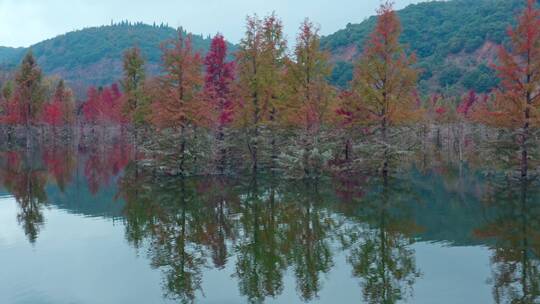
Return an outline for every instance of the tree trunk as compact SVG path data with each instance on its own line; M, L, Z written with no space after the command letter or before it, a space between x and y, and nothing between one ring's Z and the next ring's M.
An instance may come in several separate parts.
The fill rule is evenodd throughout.
M389 155L387 137L387 124L386 117L384 117L382 121L382 136L384 148L384 152L383 169L382 168L383 176L386 178L388 174L388 159Z

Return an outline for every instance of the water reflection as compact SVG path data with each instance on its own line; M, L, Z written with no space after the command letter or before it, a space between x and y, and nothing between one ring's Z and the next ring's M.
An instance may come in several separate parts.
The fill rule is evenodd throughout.
M492 176L488 182L488 189L485 199L486 207L492 212L486 212L486 224L476 230L476 237L492 241L493 254L491 259L493 275L492 279L493 287L493 293L496 303L538 303L540 299L540 203L540 194L539 187L534 185L534 182L525 178L513 178L509 176Z
M395 303L410 296L415 282L420 275L415 262L415 253L411 246L414 242L414 236L422 229L416 225L408 207L411 201L415 201L415 195L407 184L407 180L402 180L384 175L367 179L364 186L366 195L357 199L357 204L349 204L345 210L349 220L363 224L353 225L342 233L341 238L345 247L350 249L348 260L352 267L354 276L361 280L363 298L368 303Z
M447 162L439 153L421 156L406 170L390 170L386 176L374 170L363 172L341 172L330 177L303 181L285 181L274 175L242 176L231 178L178 177L161 173L156 168L134 159L139 153L126 141L119 140L107 145L90 145L81 143L65 146L41 146L31 150L8 150L0 153L0 180L2 187L14 197L18 205L18 221L30 243L36 243L47 222L43 209L53 205L73 213L122 219L126 241L147 258L150 264L161 276L164 297L175 302L188 303L199 302L215 290L203 290L208 270L231 271L241 302L258 303L280 298L286 293L288 278L294 280L297 301L316 302L329 283L328 277L341 258L345 257L349 277L358 283L357 297L350 302L381 303L415 302L415 288L424 271L418 264L415 242L440 241L455 245L487 245L491 251L493 301L497 303L537 303L540 292L540 188L533 176L521 180L518 174L492 173L484 175L471 164Z
M7 152L2 155L3 162L0 173L3 185L7 191L11 193L19 204L19 211L17 218L30 242L35 243L40 230L43 225L45 220L42 213L42 208L47 202L47 195L44 188L47 180L47 173L40 159L33 153L28 153L22 154L14 152Z
M163 272L165 293L168 298L181 300L181 302L191 302L195 299L196 291L201 290L202 270L205 261L202 240L204 234L201 230L206 216L203 209L199 209L194 181L167 177L156 179L153 183L141 185L140 199L127 200L126 211L126 232L130 241L136 246L147 240L149 245L148 254L153 267L158 268Z
M332 199L328 191L321 190L321 186L319 181L291 183L290 188L284 191L284 202L288 205L287 220L287 243L292 245L287 250L289 254L289 262L293 267L296 280L298 293L304 302L308 302L316 298L323 287L323 276L329 272L334 265L332 242L336 239L338 230L342 227L341 221L330 213L325 207L325 203Z

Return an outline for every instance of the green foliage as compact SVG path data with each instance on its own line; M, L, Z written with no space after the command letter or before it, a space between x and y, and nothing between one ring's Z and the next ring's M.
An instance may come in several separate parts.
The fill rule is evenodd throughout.
M409 6L398 13L403 26L403 31L400 41L418 56L418 66L423 70L421 87L436 91L447 85L470 88L477 87L484 91L493 88L494 80L479 72L482 79L475 82L470 75L473 71L465 73L483 61L485 56L495 57L493 52L478 54L478 50L489 42L496 44L505 44L507 40L506 31L509 25L515 23L517 15L524 6L525 1L519 0L456 0L452 1L439 1L427 2ZM367 38L376 24L376 17L372 17L358 24L348 24L346 28L326 37L322 41L322 47L332 52L336 56L353 45L358 49L357 55L362 53ZM348 64L339 59L330 81L339 86L345 86L352 78ZM463 69L458 76L455 69L456 65ZM456 57L463 60L449 62L449 59ZM432 79L441 81L430 81Z
M135 125L142 125L145 121L145 115L148 111L147 104L143 88L146 77L145 72L145 62L140 53L139 48L131 48L124 53L123 60L123 64L124 76L122 82L122 86L127 99L125 112L126 111Z
M24 48L18 48L4 47L0 46L0 69L5 68L12 68L21 60L27 50Z
M159 65L161 58L161 51L160 46L162 42L173 39L177 36L176 30L166 25L148 25L141 23L133 23L123 22L115 25L88 28L68 33L39 43L30 47L43 70L47 74L58 74L67 81L84 86L92 85L96 86L107 85L120 79L122 74L122 59L125 51L135 46L141 50L142 57L147 61L147 68L149 73L154 75L161 72ZM26 52L27 49L0 48L0 65L11 66L16 66ZM193 49L205 53L209 48L211 39L199 35L193 35ZM183 34L187 34L183 29Z
M461 68L454 66L449 66L442 70L442 71L439 78L439 85L444 88L445 87L449 87L455 85L460 79L463 74L463 70Z
M463 78L462 82L465 88L480 93L486 93L488 92L499 83L496 73L493 69L484 64L479 66L475 69L465 74Z
M330 77L330 82L339 87L344 88L348 86L348 82L353 78L353 74L354 66L352 63L348 62L341 61L336 63L333 69L332 73Z
M22 118L26 124L35 122L45 100L45 88L43 85L43 75L41 70L37 63L35 58L31 52L28 52L25 56L17 73L15 79L16 87L15 92L17 101L22 111Z

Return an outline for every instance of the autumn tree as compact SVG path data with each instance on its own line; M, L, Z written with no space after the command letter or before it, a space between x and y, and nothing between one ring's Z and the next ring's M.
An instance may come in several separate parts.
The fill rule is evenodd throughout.
M15 82L14 101L18 106L22 122L25 126L28 134L32 125L34 125L42 108L43 103L45 99L43 86L42 83L42 73L34 57L31 52L26 54L23 60L20 68L16 75Z
M252 168L255 172L259 166L259 150L261 143L261 127L266 126L276 126L278 111L283 100L281 95L283 83L283 69L286 56L286 41L283 35L283 24L273 13L262 20L256 16L248 17L247 21L245 37L241 40L237 54L238 75L243 103L239 113L240 124L246 129L248 136L247 140L252 162ZM276 159L277 155L275 138L271 138L272 158Z
M98 91L95 87L90 87L87 92L87 98L85 102L82 107L82 111L83 115L85 121L92 124L97 124L98 120L101 116L100 95Z
M206 111L211 111L211 116L212 126L216 131L216 136L219 153L218 160L218 168L221 173L224 169L226 159L225 135L227 127L232 124L235 106L235 94L234 90L235 70L235 62L227 62L227 45L223 36L218 34L213 39L209 51L204 60L206 75L205 73L204 96L208 106Z
M10 140L12 136L14 126L17 125L22 124L22 116L21 109L17 99L13 98L14 92L14 85L12 81L9 81L3 85L0 101L1 102L0 109L0 123L7 126L7 130L8 140Z
M333 88L326 82L331 72L331 67L328 62L329 54L320 50L320 42L319 29L307 19L300 25L300 32L297 38L294 54L294 60L288 60L286 66L287 102L280 111L284 113L286 123L301 130L300 135L302 148L297 150L301 150L302 167L306 176L310 175L310 162L322 155L315 155L321 152L319 145L321 128L329 121L333 97Z
M399 42L401 31L400 22L390 2L384 2L378 12L378 20L375 28L367 42L363 53L356 66L351 86L357 102L356 109L364 112L368 116L358 115L367 118L364 122L366 126L374 127L380 135L379 139L383 146L388 146L388 134L389 128L396 126L415 117L416 99L414 94L417 81L417 71L410 66L415 62L414 56L408 56ZM385 153L383 164L383 173L388 172L388 149L384 147Z
M118 124L122 126L130 122L129 116L124 111L125 107L125 103L126 99L124 98L119 86L117 83L113 83L111 86L103 88L102 92L102 98L104 109L105 118L109 123L114 124Z
M52 97L52 100L45 104L43 108L42 115L42 121L56 129L56 127L69 125L74 123L75 119L75 107L71 91L66 87L63 80L60 80L56 86L54 93Z
M146 122L147 108L147 102L144 93L144 83L146 78L145 69L145 62L142 56L139 48L135 47L126 51L123 56L123 69L124 77L123 75L122 85L124 93L126 112L132 122L136 125L140 125Z
M319 29L310 21L307 18L300 27L300 32L297 38L294 54L294 61L289 59L287 66L287 81L290 91L287 97L288 101L286 105L288 112L288 121L303 128L309 133L318 132L320 128L326 121L327 115L331 100L331 88L327 80L331 73L331 67L328 62L329 58L329 54L320 50L320 40Z
M186 141L186 133L187 129L197 124L201 97L200 91L203 84L202 67L202 59L199 53L194 52L192 44L192 39L190 35L184 38L182 33L179 29L177 39L164 44L162 48L163 53L162 60L164 75L159 78L160 88L152 109L152 121L158 128L163 129L180 130L180 148L179 146L181 161L180 166L182 171L185 159Z
M123 102L124 98L117 84L113 84L109 87L99 87L101 88L89 87L87 94L87 99L84 104L82 110L85 121L93 125L97 125L98 124L104 126L107 124L124 124L128 122L128 118L123 111L124 106Z
M512 48L509 50L502 46L499 48L498 63L495 67L501 82L495 93L495 98L493 102L480 104L477 109L481 114L477 116L482 123L496 127L510 129L515 136L521 147L521 175L525 178L528 174L528 166L531 132L540 126L540 10L536 8L536 0L528 0L526 8L519 17L517 26L508 30Z
M193 103L197 102L199 97L199 92L203 82L202 72L202 59L199 53L195 53L193 49L191 36L184 38L180 31L176 40L170 41L162 46L162 62L165 75L160 78L162 96L159 101L155 103L153 115L153 121L159 128L185 128L195 123L192 113Z
M60 126L62 123L62 111L59 103L53 101L53 102L45 104L42 114L42 119L45 123L46 124L52 127L56 130L56 127Z

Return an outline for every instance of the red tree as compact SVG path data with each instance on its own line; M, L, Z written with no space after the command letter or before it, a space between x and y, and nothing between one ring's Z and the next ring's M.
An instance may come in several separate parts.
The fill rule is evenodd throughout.
M49 125L54 127L66 125L71 124L75 121L75 114L74 109L75 107L72 96L72 92L66 88L63 80L60 80L57 85L53 97L52 95L52 100L45 104L41 113L41 121Z
M495 67L501 81L499 87L495 93L495 98L489 103L481 103L475 110L475 115L480 122L500 128L508 128L518 135L516 139L521 147L521 174L524 179L528 175L529 148L532 129L540 127L540 10L536 8L537 0L528 0L526 8L519 17L516 27L509 29L508 33L511 40L511 49L509 50L501 46L499 50L499 62Z
M62 125L63 121L63 117L62 108L61 104L55 101L52 102L45 105L42 114L42 120L48 125L55 127Z
M85 121L94 124L96 124L101 116L101 112L102 106L99 104L101 103L100 99L100 95L98 91L95 87L89 87L87 94L87 99L83 106L83 114Z
M234 62L227 62L227 46L224 37L218 34L213 38L210 49L204 60L206 71L204 89L204 94L206 99L216 114L212 121L220 129L232 122L234 109L233 84L235 77L235 66Z
M85 121L93 124L102 123L123 124L129 121L127 116L123 111L123 104L124 100L117 84L114 84L109 87L101 88L99 90L94 87L92 87L88 90L87 99L83 107L83 113Z
M227 46L224 37L218 34L213 38L210 49L204 60L206 70L204 88L203 94L206 106L203 117L210 115L210 120L211 126L217 130L216 138L218 142L218 148L219 152L218 161L218 165L220 172L224 170L226 158L226 149L224 145L225 135L225 129L233 120L235 102L234 101L233 87L235 78L235 66L234 62L227 62Z
M19 104L17 99L13 98L13 99L3 101L2 108L3 115L0 118L0 124L15 125L21 124L24 122L22 113L20 112L21 107Z
M460 104L457 109L458 114L459 114L467 118L471 110L474 105L478 100L478 96L475 92L471 90L462 100Z

